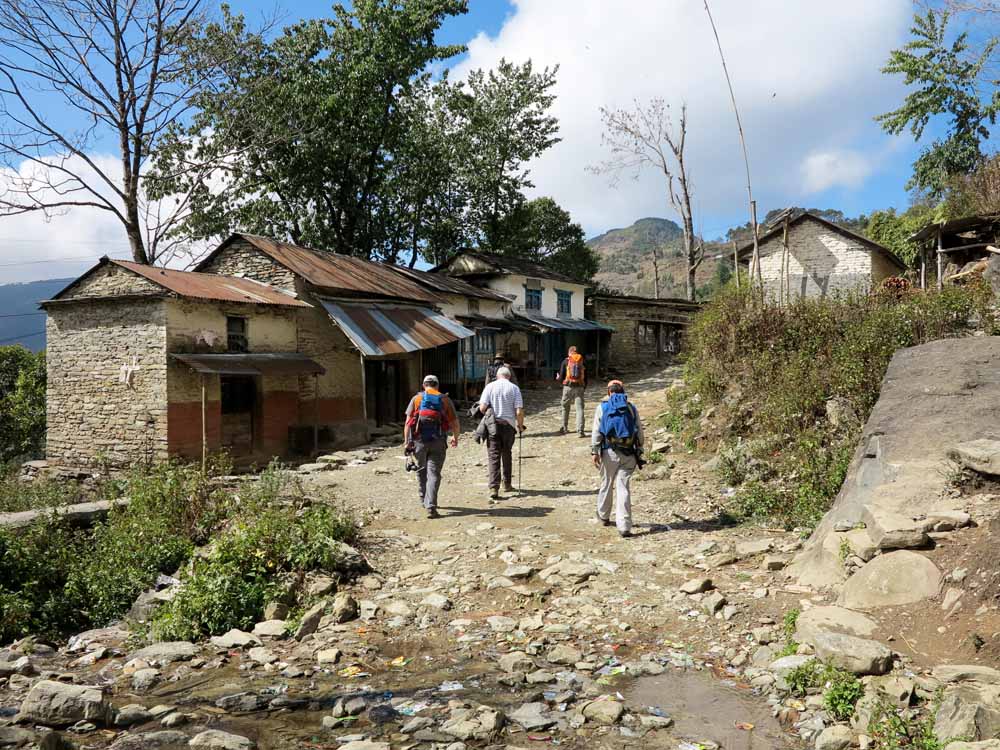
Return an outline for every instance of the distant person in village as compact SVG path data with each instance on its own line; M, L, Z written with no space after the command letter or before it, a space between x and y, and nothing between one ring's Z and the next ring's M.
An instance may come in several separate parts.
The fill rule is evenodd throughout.
M562 382L563 387L561 403L562 407L562 422L559 434L566 434L568 430L569 417L571 405L575 403L576 413L576 431L580 438L585 437L584 424L585 417L584 410L584 397L586 385L586 370L583 356L579 354L575 346L571 346L556 375L556 379Z
M457 447L460 424L454 407L450 398L439 391L439 379L433 375L426 375L423 381L423 391L412 398L407 408L404 429L405 454L413 456L416 462L419 485L420 500L428 518L439 518L438 507L438 494L448 446L447 435L451 435L450 447Z
M504 353L499 352L494 355L493 361L487 369L486 377L484 385L488 385L496 380L498 371L503 367L508 368L511 372L511 382L517 385L517 379L512 367L507 361Z
M505 492L514 492L512 480L513 470L513 449L518 433L524 432L524 411L522 394L519 387L511 381L512 373L508 367L501 367L497 372L497 379L486 386L480 398L479 409L485 415L491 411L495 426L495 432L487 435L490 498L493 502L499 499L501 483Z
M623 537L630 537L632 533L632 513L630 491L630 482L634 471L642 466L643 433L641 421L636 407L628 401L623 383L617 379L608 382L608 397L599 404L594 416L591 441L593 465L601 471L601 484L597 499L597 520L605 526L609 526L612 510L612 493L616 499L615 515L618 532Z

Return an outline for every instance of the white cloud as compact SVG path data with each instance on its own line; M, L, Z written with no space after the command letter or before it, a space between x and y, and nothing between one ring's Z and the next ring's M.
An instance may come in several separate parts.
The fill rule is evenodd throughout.
M495 38L480 34L469 44L469 56L457 73L494 65L502 57L518 62L530 58L539 66L560 64L554 112L560 119L562 141L531 166L538 193L555 196L591 233L627 224L644 215L671 216L661 184L651 174L611 189L606 178L585 173L585 166L602 160L600 106L627 107L635 100L658 96L675 105L687 102L689 118L689 159L695 182L696 221L707 235L724 230L729 220L746 215L745 173L732 111L712 32L702 4L699 0L631 0L617 4L601 0L515 0L515 10ZM842 0L834 4L793 0L715 0L712 6L747 135L756 198L762 209L802 202L805 193L822 189L820 155L831 154L832 179L827 186L858 187L869 174L860 169L867 149L881 150L883 141L871 117L896 105L900 84L879 72L890 51L904 39L912 10L911 0ZM804 172L806 162L817 166Z
M876 157L848 149L833 149L808 153L801 165L803 190L807 193L818 193L834 187L858 188L876 168Z

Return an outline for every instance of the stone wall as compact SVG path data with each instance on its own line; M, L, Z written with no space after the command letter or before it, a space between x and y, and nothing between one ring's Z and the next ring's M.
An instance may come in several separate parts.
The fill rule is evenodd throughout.
M207 263L205 267L199 269L200 272L234 276L247 278L288 290L296 289L296 275L246 240L236 239Z
M870 289L873 281L872 252L862 243L837 232L818 222L806 219L790 227L788 243L790 254L788 272L792 294L802 296L831 296L837 293ZM761 272L767 293L776 298L780 289L783 235L779 233L774 237L760 244Z
M166 300L107 299L53 305L49 308L46 326L47 340L47 457L52 461L76 465L86 465L104 461L120 467L139 461L164 459L167 455ZM134 366L131 378L123 383L124 367Z
M607 366L611 368L636 366L671 357L668 351L671 340L677 345L679 338L691 314L685 303L674 306L650 301L598 298L593 298L588 317L598 322L613 328L607 350L601 352L601 367ZM642 323L657 326L655 335L660 337L660 346L656 340L644 341L639 333Z
M105 297L144 294L152 295L165 294L165 289L145 278L122 267L112 264L106 264L96 268L92 273L87 274L72 285L60 298L64 300L81 297Z

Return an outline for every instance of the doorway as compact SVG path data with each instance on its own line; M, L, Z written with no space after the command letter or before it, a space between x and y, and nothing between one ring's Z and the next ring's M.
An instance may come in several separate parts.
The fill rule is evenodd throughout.
M251 455L254 449L256 429L257 386L255 377L242 375L221 375L220 380L221 447L235 457Z
M377 427L392 423L399 423L403 421L406 407L405 380L405 362L398 360L379 360L365 359L366 401L368 418L374 421Z

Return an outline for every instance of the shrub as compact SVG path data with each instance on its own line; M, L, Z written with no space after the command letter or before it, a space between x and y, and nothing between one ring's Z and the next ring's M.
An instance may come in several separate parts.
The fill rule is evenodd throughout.
M113 510L106 520L87 532L73 530L55 517L16 532L0 532L0 643L30 634L54 637L89 626L102 626L122 616L140 592L150 587L160 573L173 573L191 553L195 537L208 533L207 524L219 522L226 495L211 485L212 479L190 466L165 464L133 473L119 485L113 482L105 488L107 496L128 495L131 505Z
M838 671L831 675L824 693L823 702L824 708L838 721L847 721L853 716L856 705L864 694L864 686L852 673Z
M46 368L44 352L33 353L21 345L9 346L0 346L0 464L39 457L44 443L45 419Z
M247 486L239 493L240 505L228 527L205 557L195 557L185 575L182 588L171 602L157 611L152 624L154 638L190 640L206 635L218 634L233 628L248 629L261 618L265 604L282 592L282 580L287 576L313 570L336 571L339 563L336 541L353 542L356 536L356 524L350 516L325 505L315 505L301 510L296 503L281 503L277 500L288 488L288 475L272 466L257 482Z
M998 327L987 286L978 284L942 290L799 299L782 306L752 300L747 291L725 290L695 317L686 335L686 394L670 393L666 420L679 434L691 434L695 415L713 406L726 420L719 438L722 444L720 467L727 481L744 483L735 496L735 510L741 517L776 521L788 525L812 526L829 507L845 476L860 429L878 398L881 381L893 353L899 348L969 332L975 322L990 333ZM837 396L861 419L834 426L826 414L826 403ZM747 469L753 463L769 464L770 470ZM740 443L748 455L736 454L730 446Z
M12 467L6 476L0 474L0 513L17 512L34 509L59 506L86 501L85 491L75 482L37 478L30 482L23 482L18 479Z
M940 750L947 744L938 740L933 729L933 717L929 715L913 717L904 709L898 709L882 701L877 704L867 731L873 742L872 746L874 750L900 750L904 747L908 750Z

